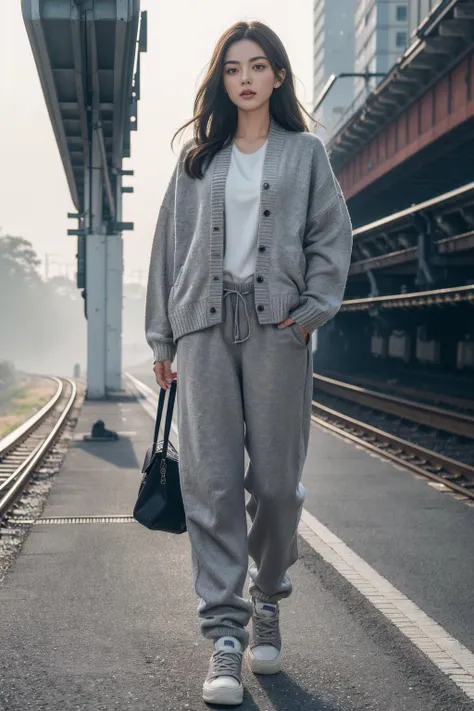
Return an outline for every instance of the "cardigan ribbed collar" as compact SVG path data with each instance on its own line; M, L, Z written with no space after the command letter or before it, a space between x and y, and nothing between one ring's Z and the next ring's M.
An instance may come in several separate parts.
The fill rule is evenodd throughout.
M272 165L271 173L273 178L274 166L278 161L280 154L287 132L284 128L282 128L272 117L270 124L267 147L264 162L262 178L265 179L268 177L268 169ZM217 154L214 175L222 180L226 180L231 160L233 140Z

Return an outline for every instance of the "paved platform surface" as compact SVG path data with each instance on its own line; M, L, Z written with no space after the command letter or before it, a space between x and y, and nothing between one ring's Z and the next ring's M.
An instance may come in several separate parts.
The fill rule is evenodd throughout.
M153 533L133 523L34 525L21 553L0 587L0 710L81 710L192 711L206 707L201 700L201 688L211 650L210 643L200 636L190 572L188 537ZM296 593L281 605L287 656L286 671L276 677L258 678L245 669L246 693L242 711L466 711L473 703L359 593L305 543L301 541L299 561L292 569ZM138 402L85 403L67 459L55 483L43 516L50 517L131 514L140 478L140 464L151 437L153 422ZM361 473L360 489L370 481L383 500L386 472L378 461L368 457L350 460L344 444L314 428L305 475L309 509L342 537L351 533L353 548L360 554L373 551L370 539L380 534L384 514L380 511L380 527L371 534L364 530L374 522L362 516L363 500L375 509L374 494L351 490L342 471ZM458 523L451 526L462 536L466 516L472 516L472 510L446 498L406 474L396 471L390 478L395 487L399 482L432 506L445 506L446 532L450 513ZM124 434L118 443L82 443L79 434L88 432L97 418ZM391 549L388 533L383 539L378 566L384 565ZM401 527L408 526L409 511L401 517ZM409 505L402 497L391 507ZM424 570L425 586L433 585ZM393 528L396 510L389 519ZM359 522L352 532L350 521Z

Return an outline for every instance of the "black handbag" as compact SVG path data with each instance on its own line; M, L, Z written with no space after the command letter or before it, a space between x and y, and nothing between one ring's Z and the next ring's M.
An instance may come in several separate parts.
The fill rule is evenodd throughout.
M170 388L165 423L164 440L158 443L159 432L166 394L166 390L161 388L155 425L153 444L147 451L142 469L144 474L139 489L138 497L133 510L133 517L141 524L150 529L180 534L187 530L185 514L180 485L179 474L179 454L169 440L170 431L177 386L177 381L173 380Z

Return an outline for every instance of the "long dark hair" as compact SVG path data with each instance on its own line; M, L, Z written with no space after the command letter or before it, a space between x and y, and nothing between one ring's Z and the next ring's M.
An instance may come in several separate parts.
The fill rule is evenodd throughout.
M246 39L251 40L261 46L276 76L280 75L282 69L286 70L286 76L281 86L273 92L270 98L270 115L280 125L287 130L297 132L309 131L303 114L313 119L296 97L293 74L288 56L283 44L275 32L259 21L241 22L236 23L223 33L214 50L207 73L196 95L194 106L194 117L180 128L173 137L173 142L178 135L193 123L194 130L194 141L185 158L184 166L187 174L193 178L202 178L205 164L210 162L216 153L231 142L237 129L238 110L224 90L224 61L229 47L236 42Z

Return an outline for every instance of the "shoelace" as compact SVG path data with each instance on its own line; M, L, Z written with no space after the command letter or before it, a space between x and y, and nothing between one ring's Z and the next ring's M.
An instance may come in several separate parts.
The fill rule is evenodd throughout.
M279 621L278 616L268 618L255 615L255 630L256 644L269 644L277 647L279 643L278 636L278 625Z
M241 653L231 652L224 650L218 650L213 653L212 662L212 670L210 677L214 678L220 676L230 676L234 677L240 682L242 657Z

